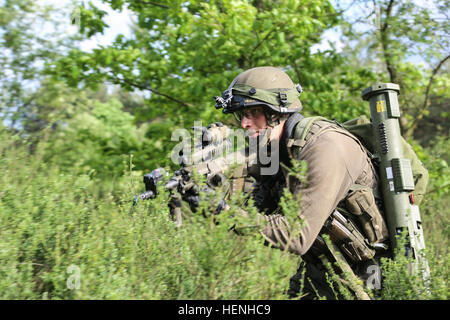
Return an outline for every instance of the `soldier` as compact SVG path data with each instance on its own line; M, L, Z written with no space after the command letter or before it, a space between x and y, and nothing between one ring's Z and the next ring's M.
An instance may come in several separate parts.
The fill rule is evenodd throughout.
M271 146L278 146L277 150L271 153L272 161L278 157L280 163L272 174L251 173L256 179L253 191L255 203L265 221L261 228L261 232L268 243L275 247L300 255L302 262L296 275L292 277L289 293L292 298L299 293L299 280L303 279L303 298L312 299L318 294L329 299L340 298L339 289L330 287L326 278L324 260L334 262L339 261L345 264L339 271L350 271L349 265L360 278L367 278L367 266L371 264L375 253L384 248L388 235L384 219L377 206L372 190L376 190L378 183L377 175L368 152L358 139L335 122L324 119L309 124L302 122L303 116L299 113L302 107L299 97L302 91L301 86L295 84L285 72L275 67L257 67L246 71L237 76L221 97L216 97L216 108L223 108L223 113L233 113L240 122L241 127L246 130L250 138L267 137ZM289 188L295 197L301 198L301 209L298 213L300 236L290 236L291 227L286 218L277 209L283 188ZM347 226L350 235L361 234L351 229L355 226L362 227L365 239L350 238L346 240L338 237L332 223L336 221L336 207L342 207L345 212L352 214L356 222ZM306 183L301 183L289 175L283 164L288 167L292 166L292 159L303 160L308 164ZM321 236L327 232L333 241L333 248L328 247ZM350 286L358 298L367 298L366 294L360 289ZM347 215L341 222L345 224L349 220Z

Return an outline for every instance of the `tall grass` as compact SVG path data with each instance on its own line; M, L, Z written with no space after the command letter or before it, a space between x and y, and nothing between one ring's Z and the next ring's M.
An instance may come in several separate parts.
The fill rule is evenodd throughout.
M113 180L98 177L95 171L86 172L75 166L70 171L42 161L44 149L52 146L41 145L33 154L15 136L0 130L0 263L0 299L286 299L289 279L296 271L301 258L288 253L267 247L257 233L241 236L231 232L233 209L226 215L213 216L197 214L186 220L178 229L170 218L165 192L152 201L141 202L131 210L131 197L142 189L141 173L129 171L129 164L125 161L123 177ZM432 275L431 294L425 294L420 279L412 278L405 272L405 261L386 261L384 265L386 289L380 297L384 299L448 299L449 257L445 248L440 247L439 235L434 235L428 242ZM448 226L441 226L442 230L434 227L433 231L445 237ZM207 198L200 208L208 208ZM433 218L444 213L434 213ZM285 202L284 207L289 208L289 203Z
M140 203L131 211L131 196L142 188L141 178L136 179L131 172L125 177L112 182L98 179L94 172L82 173L77 168L73 168L73 175L41 160L39 147L35 154L29 155L25 147L15 147L11 137L3 131L0 149L0 168L2 173L0 180L0 298L5 299L278 299L285 298L289 277L294 273L299 261L297 257L264 246L259 236L241 237L229 231L230 225L214 223L214 217L187 219L179 229L170 218L164 193L152 201Z

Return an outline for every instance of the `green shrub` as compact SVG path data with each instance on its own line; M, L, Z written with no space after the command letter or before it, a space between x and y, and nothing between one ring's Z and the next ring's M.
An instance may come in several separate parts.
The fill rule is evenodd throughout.
M32 155L23 140L0 128L0 245L0 290L2 299L285 299L290 277L294 274L300 261L299 257L264 245L264 241L256 231L240 236L230 230L234 224L246 223L251 225L252 221L243 221L236 208L242 207L243 196L232 197L230 210L219 215L210 215L215 202L211 196L203 198L198 213L184 220L182 226L177 228L169 216L166 192L161 192L157 198L139 203L131 209L131 197L142 190L141 173L129 170L113 180L97 175L95 171L76 166L63 168L42 160L46 145L38 146ZM407 260L384 261L385 287L380 299L448 299L449 257L445 243L448 243L448 225L433 224L429 219L447 219L439 201L445 196L436 193L423 210L424 227L432 229L435 235L426 234L431 278L427 291L419 278L410 276L406 271ZM287 192L281 204L286 215L292 219L296 207L295 200ZM248 212L251 217L256 216L256 210L250 205ZM121 164L122 170L131 164L128 159Z
M154 200L139 203L130 211L132 191L141 189L141 182L132 172L113 183L101 180L93 174L71 174L40 161L40 150L31 156L22 148L16 148L2 138L0 167L3 173L0 183L1 196L0 201L0 290L2 299L247 299L260 299L283 298L290 277L295 270L298 261L289 254L265 247L258 236L240 237L231 232L227 224L214 224L212 216L205 218L200 215L186 221L180 229L170 219L164 192ZM79 274L79 288L73 278Z

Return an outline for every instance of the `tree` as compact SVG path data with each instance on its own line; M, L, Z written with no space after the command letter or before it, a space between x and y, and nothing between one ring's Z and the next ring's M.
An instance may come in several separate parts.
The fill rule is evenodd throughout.
M437 103L449 97L448 87L450 80L448 73L442 72L450 59L450 16L450 1L427 1L426 3L418 1L375 0L371 2L353 1L343 24L344 41L349 43L347 50L352 56L357 56L357 60L372 68L378 75L378 80L396 83L400 85L401 91L399 98L403 113L401 124L403 133L406 138L412 137L421 119L428 114L432 99Z
M65 79L70 85L92 86L107 80L129 90L141 90L150 92L147 107L137 111L136 117L141 121L164 118L169 128L175 125L191 125L195 119L202 119L207 122L216 121L219 115L214 108L213 96L220 95L236 75L248 68L265 65L274 65L284 68L289 75L303 86L305 90L302 99L308 107L304 109L307 114L323 114L343 118L344 106L347 114L356 115L363 109L360 102L356 103L352 92L351 99L334 89L340 87L339 78L333 74L335 67L344 61L332 50L311 54L311 47L320 42L323 31L338 23L338 15L328 1L321 0L245 1L120 1L104 0L115 10L122 10L126 5L136 16L136 22L133 28L133 36L127 40L122 34L117 37L112 45L94 49L92 53L73 50L64 58L49 66L49 71L56 79ZM81 30L88 36L102 31L107 27L103 22L105 13L91 5L81 7ZM350 103L356 108L347 108ZM358 88L358 96L363 88Z
M70 7L57 8L54 6L29 0L5 0L0 6L0 46L2 53L0 60L2 67L0 71L0 116L6 120L9 126L24 129L29 132L39 130L49 124L47 117L51 111L36 103L40 93L39 88L46 77L43 73L44 65L54 60L69 49L75 47L81 38L77 35L67 32L70 25L71 13ZM54 82L45 81L45 86L51 90Z

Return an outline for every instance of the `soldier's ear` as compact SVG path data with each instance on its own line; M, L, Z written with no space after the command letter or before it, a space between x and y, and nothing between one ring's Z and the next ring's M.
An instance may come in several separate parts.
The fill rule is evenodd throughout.
M281 120L281 116L279 114L267 112L266 114L265 112L267 125L273 127L279 124L280 124Z

